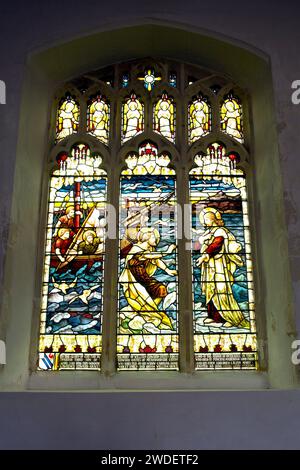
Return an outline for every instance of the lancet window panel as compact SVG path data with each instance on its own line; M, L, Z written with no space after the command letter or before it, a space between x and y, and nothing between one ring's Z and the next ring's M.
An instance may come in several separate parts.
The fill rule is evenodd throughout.
M160 99L155 103L153 111L154 121L153 123L155 132L156 132L163 136L167 139L174 143L175 141L176 119L176 106L172 97L170 98L166 92L162 94Z
M175 171L169 167L170 159L168 155L158 154L157 146L148 142L140 146L138 155L129 155L126 160L127 168L123 170L121 177L120 198L120 237L118 310L118 368L123 370L140 369L178 369L178 300L177 267L176 216L176 186Z
M211 107L209 101L200 94L196 97L195 97L188 107L188 115L189 137L189 143L193 143L210 133L211 129Z
M220 112L221 122L221 130L242 144L244 142L243 119L242 104L240 98L231 91L226 95L222 101L221 106Z
M250 233L245 172L238 168L239 158L236 153L225 154L225 147L219 143L213 143L208 148L206 153L195 157L195 166L190 172L190 201L192 209L192 231L193 299L194 345L196 369L255 369L257 365L257 347L252 263L250 241Z
M131 139L139 134L144 131L144 103L139 99L133 91L130 96L125 101L122 105L122 127L121 131L122 139L122 143L124 143L130 139Z
M56 127L56 141L58 142L63 139L72 135L73 134L78 132L79 128L80 109L78 101L72 94L66 92L66 96L61 99L57 110Z
M99 94L90 99L88 103L87 114L87 132L98 139L101 142L107 145L109 141L110 113L110 105L108 101L105 97Z
M103 299L103 283L104 277L107 186L106 172L101 167L102 159L100 155L92 155L86 144L75 145L70 153L60 152L57 158L57 167L54 171L50 181L43 281L40 330L39 363L39 370L100 369Z

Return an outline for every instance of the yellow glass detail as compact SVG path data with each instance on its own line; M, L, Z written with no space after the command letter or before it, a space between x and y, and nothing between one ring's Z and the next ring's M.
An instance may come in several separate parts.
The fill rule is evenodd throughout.
M233 137L242 144L244 141L242 123L242 107L238 99L231 94L225 98L221 106L221 128L224 132Z
M200 98L195 100L190 104L189 109L189 137L190 143L192 143L206 135L210 132L210 107L207 102Z
M144 175L148 174L157 175L175 175L175 171L171 168L168 167L170 161L170 157L166 154L158 155L157 150L155 146L148 142L148 143L140 147L139 155L133 154L129 155L125 160L127 168L122 171L122 175Z
M94 136L100 141L107 145L108 144L109 130L109 104L100 96L96 97L88 107L88 117L87 130L90 134Z
M64 100L61 103L58 109L57 115L56 132L56 140L59 141L69 136L78 131L79 121L79 107L77 103L73 98L69 96Z
M154 130L172 142L175 142L175 106L172 100L165 92L155 105L154 108Z
M163 78L161 77L155 77L154 73L155 72L150 69L148 69L148 70L143 77L138 77L138 80L143 81L144 81L144 87L149 91L151 91L152 90L154 86L156 81L159 81Z
M122 143L134 137L140 133L144 130L144 106L133 92L130 97L125 102L122 107Z

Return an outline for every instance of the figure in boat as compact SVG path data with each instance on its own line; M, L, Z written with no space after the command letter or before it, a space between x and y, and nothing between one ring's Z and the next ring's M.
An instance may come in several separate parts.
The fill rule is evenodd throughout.
M56 268L56 271L64 271L68 269L75 272L86 263L89 270L95 261L102 261L102 255L104 251L104 247L106 220L103 216L100 220L100 210L94 205L90 210L86 218L81 225L81 227L77 227L74 218L75 213L74 208L67 209L66 214L60 217L56 225L57 234L54 238L52 249L53 255L51 259L51 266Z
M82 241L78 241L78 249L77 253L80 255L90 255L103 252L103 241L101 244L100 240L95 232L95 231L89 229L84 232L82 237L83 239Z

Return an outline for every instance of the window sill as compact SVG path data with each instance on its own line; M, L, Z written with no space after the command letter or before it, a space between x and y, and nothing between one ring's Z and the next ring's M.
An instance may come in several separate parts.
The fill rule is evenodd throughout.
M46 372L35 372L30 376L28 381L27 390L42 391L85 391L112 392L137 391L184 391L207 390L261 390L269 388L268 373L259 371L219 371L216 373L210 371L206 372L196 372L192 374L182 373L173 371L145 372L141 371L123 372L119 372L110 376L105 376L100 373L94 372L81 372L77 371L76 373L64 371L63 373L59 372L50 373Z

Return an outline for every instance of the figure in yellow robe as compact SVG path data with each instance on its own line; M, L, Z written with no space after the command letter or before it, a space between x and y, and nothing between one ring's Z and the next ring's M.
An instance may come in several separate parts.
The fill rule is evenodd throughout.
M201 266L201 275L202 291L205 296L208 316L204 321L205 324L214 323L219 323L226 327L250 328L249 322L242 313L238 304L233 295L232 288L234 281L234 273L237 267L243 266L243 261L239 253L242 248L241 244L237 242L234 236L225 226L220 212L213 208L207 207L201 212L199 217L201 224L208 228L199 239L201 246L201 255L196 262L197 266Z
M137 243L133 245L125 260L125 266L119 280L122 284L125 296L134 317L136 315L143 318L145 322L153 324L156 328L163 329L173 329L171 321L167 314L158 307L167 294L167 289L165 285L153 277L157 268L161 269L171 276L175 276L178 272L168 268L162 259L164 254L170 253L176 246L171 244L169 248L165 253L155 251L160 239L159 232L154 228L145 227L140 230ZM126 307L127 312L129 307Z
M238 140L238 141L243 142L242 128L241 115L241 111L239 105L235 99L231 99L224 102L221 109L221 119L222 129L228 134L232 136Z

